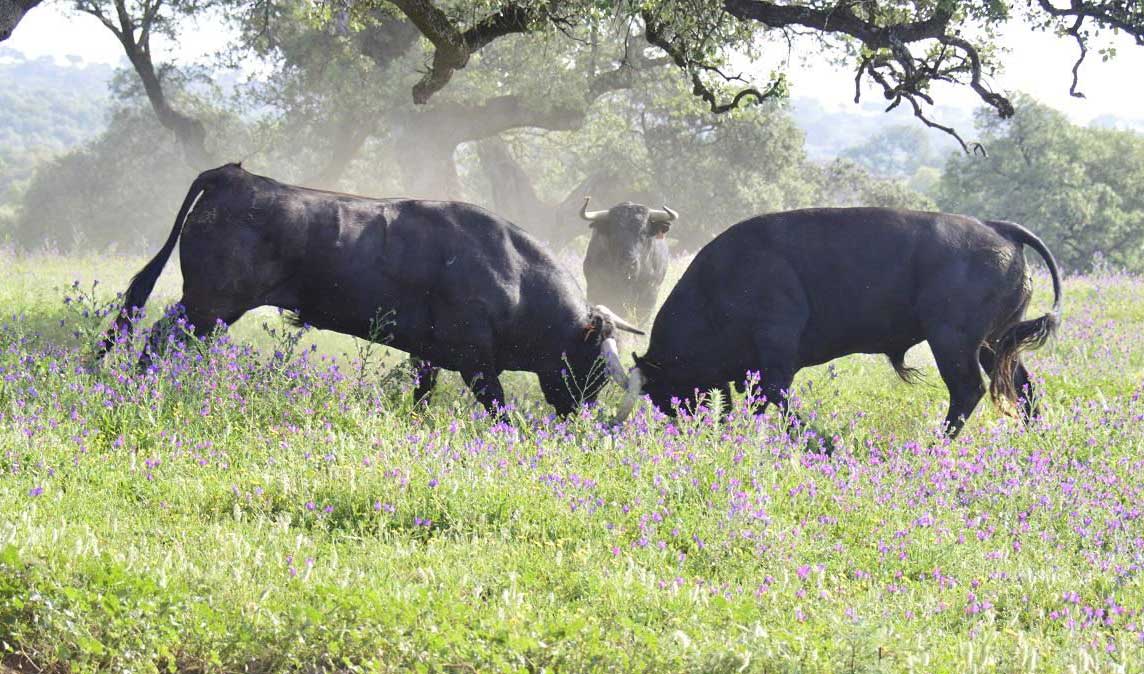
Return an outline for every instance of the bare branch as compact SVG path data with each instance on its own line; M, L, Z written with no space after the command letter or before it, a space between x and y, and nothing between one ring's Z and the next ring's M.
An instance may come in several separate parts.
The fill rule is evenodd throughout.
M842 33L856 38L871 49L892 48L895 41L905 44L936 37L945 33L953 14L953 3L938 3L932 16L924 20L884 26L862 19L855 14L851 5L841 3L823 8L818 8L788 4L779 4L757 0L724 0L724 7L729 14L738 18L755 20L773 28L792 26L803 26L825 33Z
M704 81L699 71L715 72L726 81L744 81L740 76L728 77L718 67L695 60L686 53L685 49L668 37L666 26L649 12L645 11L643 17L647 41L667 53L675 64L689 74L692 84L692 93L708 103L712 113L719 114L725 113L740 106L744 100L751 98L756 103L781 95L784 83L781 77L763 91L753 87L747 87L737 92L729 102L720 103L715 93Z
M412 90L415 104L424 104L450 81L455 71L465 67L471 55L499 37L510 34L527 32L532 25L545 16L542 10L510 4L498 11L483 18L470 28L463 31L453 24L445 13L434 5L431 0L391 0L435 47L430 68Z
M1137 45L1144 46L1144 2L1121 1L1101 2L1094 2L1082 0L1070 0L1070 7L1058 7L1049 0L1037 0L1039 7L1051 16L1058 19L1074 18L1073 24L1062 32L1072 36L1077 43L1080 53L1072 69L1073 76L1069 91L1072 96L1081 98L1085 95L1077 90L1079 83L1079 69L1088 53L1087 34L1082 31L1085 22L1089 21L1102 28L1109 28L1124 32L1133 37Z
M757 21L771 28L806 27L824 34L842 34L856 39L865 47L855 77L855 103L861 99L861 79L867 75L878 84L889 103L887 111L897 107L904 101L909 103L917 117L928 126L941 130L955 138L967 153L971 148L953 129L928 119L921 104L934 105L928 90L930 82L937 81L966 84L1004 119L1014 114L1012 103L1004 96L989 89L983 81L982 63L977 47L950 30L955 2L938 2L928 18L881 25L876 19L864 18L855 12L853 4L841 3L815 7L795 4L780 4L763 0L723 0L726 11L737 18ZM943 46L930 56L915 56L911 44L933 40ZM971 151L984 151L978 144Z
M1011 117L1015 112L1011 102L1005 97L992 91L985 87L982 81L981 62L976 48L967 41L957 36L941 36L937 38L944 45L956 47L963 51L969 61L971 80L969 84L982 100L995 109L1000 117L1005 118Z
M1138 45L1144 46L1144 3L1120 0L1106 2L1087 2L1083 0L1072 0L1069 8L1059 8L1052 4L1051 0L1037 0L1038 4L1046 13L1058 18L1076 18L1080 20L1090 20L1103 27L1122 31L1133 37ZM1080 21L1074 26L1079 29Z
M868 58L863 61L857 77L860 78L863 70L883 88L884 97L892 101L886 110L888 111L896 107L904 100L910 104L915 116L927 126L942 131L955 139L966 154L979 153L983 156L987 156L985 148L979 143L967 143L956 130L951 127L937 123L926 116L918 100L919 98L932 105L932 100L927 95L906 89L892 83L889 77L878 70L878 59ZM882 65L891 65L887 61Z
M1079 69L1087 55L1087 47L1085 40L1079 32L1084 19L1078 15L1073 26L1066 32L1074 37L1079 49L1079 56L1072 68L1072 80L1069 91L1071 96L1079 98L1085 98L1085 95L1077 90L1079 79Z

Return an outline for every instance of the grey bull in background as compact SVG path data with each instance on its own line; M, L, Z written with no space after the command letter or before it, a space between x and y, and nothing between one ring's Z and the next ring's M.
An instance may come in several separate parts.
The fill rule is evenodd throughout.
M614 307L635 323L643 325L653 315L660 288L666 275L670 259L665 237L679 214L666 206L661 210L626 201L616 205L605 211L589 211L590 195L581 207L581 217L589 222L592 231L583 265L589 300Z
M1036 415L1032 382L1020 358L1022 350L1041 346L1059 325L1061 290L1058 268L1042 240L1018 224L953 215L880 208L805 209L759 216L733 225L699 251L658 312L651 331L647 352L628 373L628 394L619 416L628 414L642 391L664 412L674 414L672 399L693 403L699 392L719 388L730 399L729 381L741 385L749 371L761 373L761 389L767 400L785 408L786 395L798 370L853 353L885 354L899 375L908 380L912 371L903 363L907 349L926 340L951 398L944 429L954 437L985 393L981 368L990 376L993 401L1014 404L1026 420ZM1032 320L1022 319L1032 294L1022 247L1029 246L1045 260L1053 282L1054 302L1050 313Z
M291 186L246 171L235 163L204 172L192 183L164 246L131 281L121 313L101 345L101 356L132 324L132 310L143 307L181 234L180 256L183 279L182 310L196 337L206 336L220 321L229 325L255 306L270 305L294 311L299 322L367 339L376 338L377 319L386 315L385 344L441 367L458 371L480 402L493 413L505 399L498 376L504 369L536 372L545 398L561 415L594 398L607 379L599 359L615 374L620 364L613 332L618 329L640 333L605 307L590 306L576 280L541 246L519 227L478 207L464 203L399 199L376 199ZM148 353L159 349L166 340L155 340L156 330Z

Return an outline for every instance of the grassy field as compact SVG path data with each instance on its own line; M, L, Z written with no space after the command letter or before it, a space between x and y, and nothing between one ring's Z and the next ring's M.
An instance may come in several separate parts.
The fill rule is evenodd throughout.
M129 353L115 353L97 375L82 367L105 321L92 313L121 290L141 259L3 258L0 282L0 654L9 669L42 672L596 671L797 672L1144 671L1144 278L1107 273L1067 279L1062 335L1026 360L1044 391L1044 419L1030 432L984 403L954 443L936 437L947 397L924 348L909 354L927 373L923 385L903 385L882 358L859 356L803 372L796 383L802 414L836 439L831 458L782 433L780 419L737 412L720 423L705 411L672 422L644 407L619 430L602 423L620 393L610 390L603 409L553 421L528 375L506 376L515 423L492 424L450 375L429 409L411 409L397 356L333 334L294 335L273 311L247 317L211 347L172 353L154 375L134 376ZM178 295L177 272L169 268L157 291L152 311ZM1049 303L1044 279L1038 279L1036 307Z

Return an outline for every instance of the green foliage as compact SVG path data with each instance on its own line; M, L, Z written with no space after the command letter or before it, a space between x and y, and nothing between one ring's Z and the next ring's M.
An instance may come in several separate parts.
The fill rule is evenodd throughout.
M23 247L31 250L46 245L63 251L100 250L117 247L133 251L155 246L170 230L174 205L180 202L194 174L183 163L180 150L169 133L160 127L149 110L138 108L121 108L112 115L110 126L96 141L53 160L40 168L25 193L21 213L15 224L12 238Z
M784 110L773 106L758 106L726 116L698 113L693 105L647 123L644 132L653 176L657 186L680 209L685 209L690 216L679 234L693 248L740 220L762 213L809 205L816 199L812 182L805 180L806 173L813 170L805 159L802 133Z
M840 156L860 164L876 175L883 177L896 177L909 179L924 167L942 165L942 157L931 141L934 132L916 125L895 124L879 131L867 140L842 152Z
M138 103L114 110L107 130L94 141L42 165L28 186L12 230L12 239L23 248L33 250L46 246L64 251L103 251L117 248L131 252L150 251L169 233L175 212L195 174L184 162L182 151L170 133L159 125L151 111ZM252 145L250 128L232 115L203 109L200 114L210 121L218 144L227 148L230 160L242 159L242 148Z
M875 206L921 210L937 210L933 201L928 197L912 189L900 179L879 177L872 175L860 165L847 159L838 159L818 169L813 175L817 182L818 191L815 197L815 205L825 207Z
M1003 121L982 113L978 121L989 157L955 156L948 161L937 191L937 200L944 210L971 214L983 218L1011 220L1025 225L1042 237L1064 267L1076 270L1091 269L1099 259L1134 270L1144 269L1144 136L1132 131L1098 128L1083 128L1070 124L1062 114L1024 96L1013 119Z
M788 110L776 105L756 106L720 116L709 113L667 63L644 64L626 73L617 60L639 48L622 29L599 27L590 46L548 34L521 35L499 40L485 49L426 110L415 110L404 94L410 83L410 58L399 42L411 39L409 28L385 13L361 15L344 31L334 19L315 21L306 5L283 1L268 7L270 15L243 15L248 47L230 57L254 54L274 64L268 78L237 87L233 98L183 71L169 71L164 86L179 108L210 122L210 145L224 151L219 161L244 160L248 168L283 180L380 196L417 195L460 198L495 207L492 182L467 141L455 128L481 116L485 104L510 95L518 103L480 120L495 132L500 128L544 204L559 204L576 185L604 169L624 185L620 198L672 205L686 218L672 233L689 249L697 248L730 224L762 212L824 204L912 205L908 190L887 180L874 180L859 168L822 167L806 159L803 136ZM151 250L166 233L191 176L171 135L154 121L130 72L121 72L114 91L125 103L100 139L45 166L30 187L20 214L8 213L13 239L24 249L35 249L48 243L62 250ZM457 192L428 192L414 180L416 173L434 178L451 171L460 175ZM626 79L624 89L589 95L602 74L618 72ZM322 176L323 167L340 156L347 161L339 175Z
M111 68L99 64L81 67L57 65L48 57L27 61L16 52L0 48L0 172L0 206L17 204L19 197L18 190L23 188L38 164L95 136L106 124L107 98L107 83L111 76Z

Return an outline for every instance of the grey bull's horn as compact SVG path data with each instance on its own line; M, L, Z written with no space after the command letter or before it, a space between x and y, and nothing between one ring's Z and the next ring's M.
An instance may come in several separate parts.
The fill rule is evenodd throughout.
M621 423L626 420L633 410L641 395L645 379L639 367L632 367L628 373L626 379L626 388L625 395L622 401L615 417L613 423Z
M649 221L655 223L671 222L675 220L679 217L679 214L668 206L664 205L663 210L653 209L649 209Z
M646 334L643 330L629 323L616 314L607 307L603 305L595 305L593 310L597 313L608 318L614 325L618 329L640 335Z
M587 208L591 198L590 196L586 196L579 215L585 220L590 221L595 221L603 218L607 215L608 211L588 211Z

